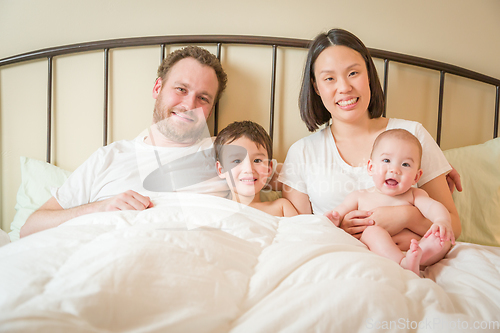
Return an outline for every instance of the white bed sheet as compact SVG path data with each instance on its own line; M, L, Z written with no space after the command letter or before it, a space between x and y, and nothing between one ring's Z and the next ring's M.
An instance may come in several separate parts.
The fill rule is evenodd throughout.
M446 332L497 331L500 320L500 248L458 243L443 260L426 270L421 278L390 261L368 251L364 245L320 216L304 215L291 218L278 218L222 198L193 194L167 194L154 198L155 208L140 212L132 211L94 214L74 219L56 228L35 234L0 248L0 332L13 332L313 332L360 332L393 331Z

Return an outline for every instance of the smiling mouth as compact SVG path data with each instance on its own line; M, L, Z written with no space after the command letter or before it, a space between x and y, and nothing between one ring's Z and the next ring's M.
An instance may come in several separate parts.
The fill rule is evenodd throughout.
M342 107L344 107L349 106L354 104L357 103L357 102L359 98L356 97L348 100L343 100L336 103Z
M399 182L394 179L387 179L385 182L386 185L390 186L394 186L398 185Z
M253 178L252 178L250 179L240 179L240 182L248 184L253 184L258 180Z
M186 114L185 112L177 112L173 111L172 114L178 117L187 122L193 122L196 120Z

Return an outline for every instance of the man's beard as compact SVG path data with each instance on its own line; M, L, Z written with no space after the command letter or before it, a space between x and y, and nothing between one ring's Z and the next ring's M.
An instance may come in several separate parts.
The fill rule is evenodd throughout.
M203 112L195 110L185 111L180 111L174 108L169 109L166 111L159 110L159 103L156 103L153 116L153 120L161 134L171 141L179 143L194 143L200 139L204 131L208 130L206 122L204 119ZM180 113L178 114L184 113L195 121L192 123L184 123L171 118L173 112Z

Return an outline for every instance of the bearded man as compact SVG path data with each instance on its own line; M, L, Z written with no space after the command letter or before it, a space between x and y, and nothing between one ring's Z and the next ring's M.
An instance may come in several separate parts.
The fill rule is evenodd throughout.
M156 100L153 115L153 122L148 131L131 140L118 141L99 149L71 174L67 181L59 188L54 190L51 198L28 218L20 233L21 237L43 230L57 226L75 217L96 212L120 210L142 210L153 207L150 196L157 192L172 191L187 191L225 196L228 190L226 182L217 177L211 140L206 123L226 86L227 77L218 59L205 49L193 46L189 46L169 54L158 68L158 77L153 88L153 96Z

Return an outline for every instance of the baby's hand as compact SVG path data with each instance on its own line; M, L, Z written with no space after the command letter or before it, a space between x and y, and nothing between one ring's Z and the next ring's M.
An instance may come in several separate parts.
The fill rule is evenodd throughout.
M333 210L328 212L327 212L323 215L325 216L331 220L331 222L333 222L335 226L339 227L341 220L340 222L340 217L339 213Z
M441 240L441 244L449 240L454 246L455 242L455 237L449 221L435 221L429 229L424 236L426 238L431 235L436 233L437 236L438 234Z

